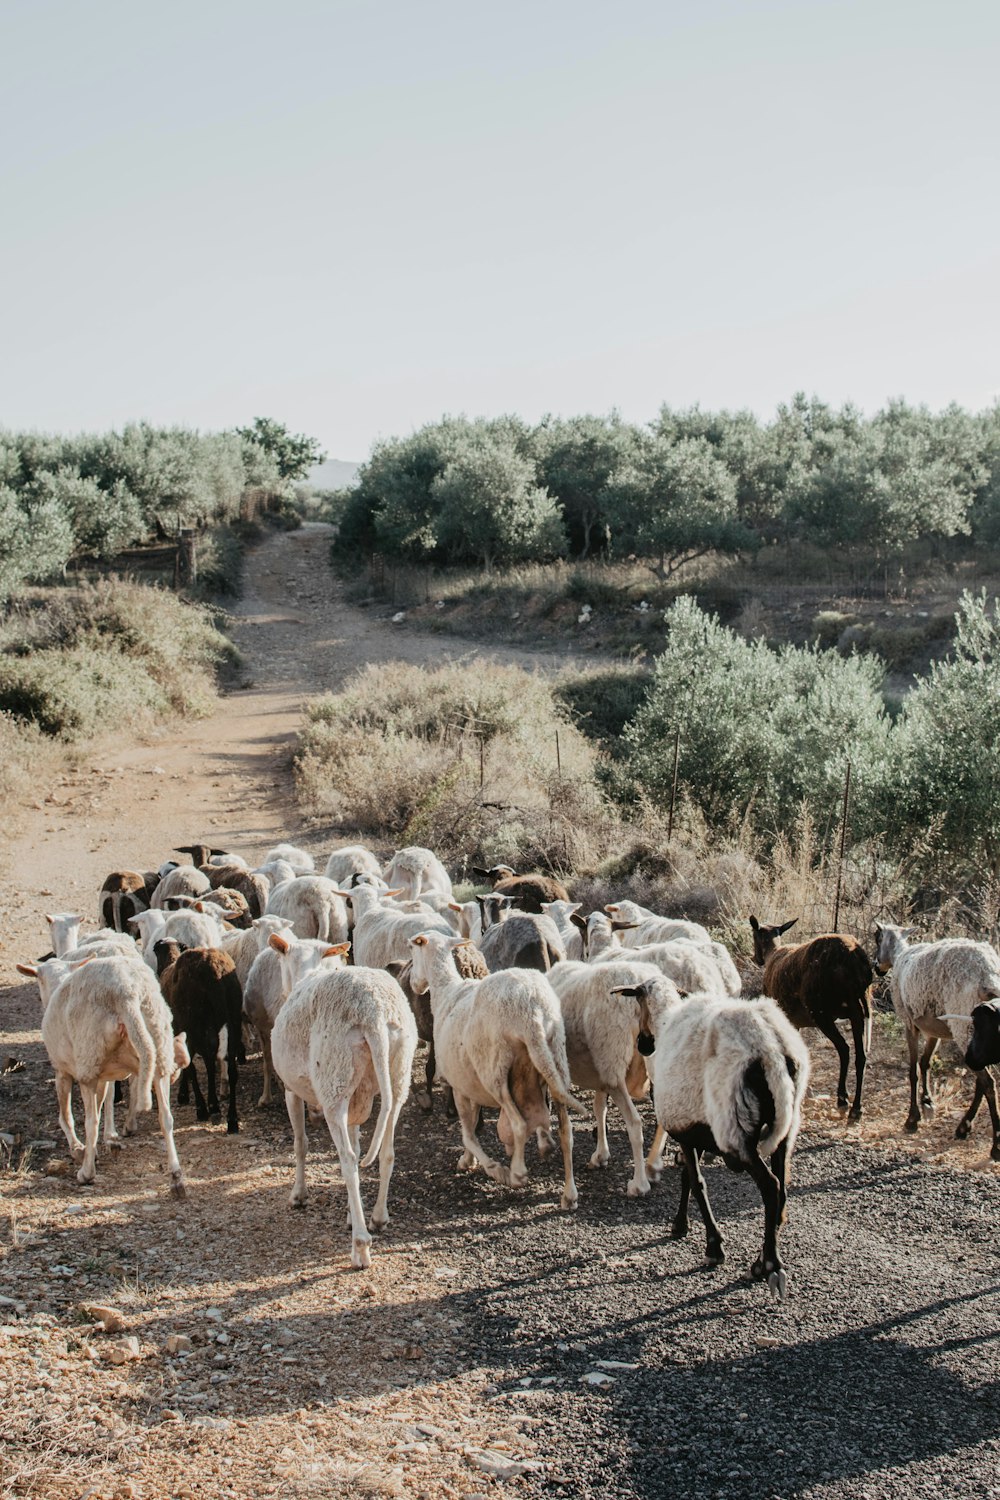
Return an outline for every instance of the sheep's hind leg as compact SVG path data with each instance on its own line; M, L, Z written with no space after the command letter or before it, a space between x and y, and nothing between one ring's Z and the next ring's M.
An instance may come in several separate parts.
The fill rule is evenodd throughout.
M348 1123L350 1100L346 1096L324 1110L326 1121L340 1160L342 1173L346 1185L350 1209L352 1236L351 1260L355 1269L367 1269L371 1263L371 1236L367 1228L361 1196L357 1154L352 1139L353 1133Z
M181 1199L186 1198L186 1188L175 1144L173 1129L173 1118L170 1106L170 1089L169 1078L163 1075L156 1075L154 1079L154 1089L156 1094L160 1127L165 1144L168 1168L171 1174L171 1190L174 1197Z
M103 1087L101 1098L101 1105L103 1124L103 1142L106 1149L111 1150L121 1150L123 1145L115 1125L114 1114L114 1096L111 1083L107 1082Z
M984 1069L975 1074L976 1086L972 1103L956 1129L956 1139L966 1139L971 1132L973 1123L983 1099L987 1100L993 1131L993 1143L991 1149L991 1159L1000 1161L1000 1118L997 1106L995 1083L988 1069Z
M509 1084L505 1083L499 1091L499 1096L509 1119L513 1142L509 1179L511 1187L519 1188L527 1186L528 1176L525 1158L525 1151L528 1135L528 1126L515 1101L510 1089Z
M293 1133L294 1144L295 1174L293 1188L290 1199L291 1205L296 1208L304 1207L306 1199L306 1183L305 1170L307 1143L304 1100L286 1088L285 1093L286 1106Z
M572 1124L567 1106L559 1102L557 1109L560 1143L564 1167L564 1189L559 1208L567 1211L576 1210L578 1203L578 1193L574 1179L572 1153L573 1147L573 1139Z
M83 1160L77 1175L78 1182L82 1185L92 1184L96 1175L96 1155L100 1121L101 1105L104 1091L103 1086L96 1088L81 1081L80 1087L85 1109L85 1142Z
M57 1073L55 1080L59 1112L59 1122L66 1138L73 1158L78 1161L83 1159L85 1147L77 1135L72 1110L72 1078L66 1073Z
M479 1106L467 1097L455 1092L454 1097L460 1123L465 1152L459 1166L464 1165L470 1157L473 1163L478 1162L492 1179L505 1186L510 1186L510 1171L504 1166L490 1157L482 1147L475 1132L479 1117Z
M656 1183L660 1180L665 1166L664 1155L663 1155L666 1142L666 1133L662 1126L657 1123L653 1141L649 1152L646 1158L646 1169L651 1181Z
M693 1191L706 1228L706 1258L711 1265L721 1264L725 1257L720 1229L713 1215L700 1165L700 1150L682 1142L684 1165L681 1188L681 1200L674 1223L674 1238L682 1238L687 1231L687 1192Z
M865 1017L859 1008L850 1018L855 1054L855 1062L856 1082L854 1098L849 1113L849 1120L860 1120L862 1113L862 1092L867 1059L865 1043Z
M611 1159L607 1137L607 1113L608 1093L602 1090L596 1090L594 1097L594 1111L596 1123L596 1148L589 1160L588 1165L591 1169L606 1167Z
M926 1114L932 1114L934 1110L934 1104L929 1085L929 1070L932 1058L937 1048L939 1039L935 1037L927 1037L919 1062L920 1082L920 1104L922 1111Z
M758 1186L764 1205L765 1222L762 1255L751 1267L751 1275L756 1279L766 1278L770 1290L779 1300L783 1300L787 1284L787 1278L778 1249L778 1233L781 1198L781 1188L778 1178L754 1149L747 1157L744 1164Z
M912 1025L907 1025L906 1035L908 1051L910 1091L910 1109L904 1124L904 1129L911 1133L917 1130L921 1120L921 1116L917 1101L917 1075L918 1033Z
M822 1020L817 1019L815 1023L818 1029L833 1045L838 1055L840 1067L837 1090L837 1108L848 1109L848 1103L846 1083L850 1054L849 1046L837 1027L836 1022L827 1016ZM860 1098L860 1085L856 1101Z
M182 1076L183 1079L189 1082L194 1095L196 1110L196 1117L198 1121L207 1121L210 1117L209 1108L206 1104L197 1075L195 1062L194 1057ZM214 1092L212 1085L212 1072L210 1063L207 1070L208 1074L210 1091ZM216 1100L216 1112L218 1112L218 1104ZM180 1092L178 1097L180 1101Z

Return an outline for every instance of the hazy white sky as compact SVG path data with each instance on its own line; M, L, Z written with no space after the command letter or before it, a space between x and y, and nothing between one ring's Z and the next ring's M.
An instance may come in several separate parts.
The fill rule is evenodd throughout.
M765 416L797 389L874 409L888 397L983 407L1000 391L999 5L993 0L511 0L500 5L471 0L170 0L1 0L0 201L4 310L0 326L0 425L70 431L140 420L220 428L266 413L319 437L333 457L361 459L377 435L406 431L447 411L473 414L608 411L647 421L661 405L750 406Z

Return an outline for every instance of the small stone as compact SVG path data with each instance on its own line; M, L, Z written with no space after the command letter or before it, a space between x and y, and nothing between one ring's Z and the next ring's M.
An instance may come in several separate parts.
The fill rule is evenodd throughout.
M44 1175L51 1177L64 1177L69 1175L72 1163L60 1158L53 1158L46 1163L44 1170Z
M210 1307L204 1310L204 1317L208 1320L218 1322L224 1321L224 1315L222 1310L216 1307Z
M601 1388L609 1386L615 1383L613 1378L602 1371L591 1371L580 1377L581 1382L591 1386Z
M108 1347L105 1356L110 1363L119 1365L141 1358L141 1347L138 1339L134 1334L119 1342Z
M275 1337L277 1342L283 1346L289 1346L297 1341L297 1334L290 1328L286 1326L279 1328Z
M104 1332L110 1334L121 1332L126 1326L125 1320L120 1312L114 1308L106 1305L90 1303L79 1303L78 1307L80 1312L92 1321L100 1325Z
M191 1338L182 1334L171 1334L167 1337L165 1346L168 1354L173 1355L190 1351L193 1347Z

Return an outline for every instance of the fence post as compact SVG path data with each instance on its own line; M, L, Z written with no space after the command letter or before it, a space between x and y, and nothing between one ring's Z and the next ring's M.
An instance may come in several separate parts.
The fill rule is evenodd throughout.
M848 809L851 780L851 765L848 761L846 771L843 798L841 828L839 846L836 890L832 930L835 934L838 930L841 895L843 866L846 838Z
M175 589L187 588L197 580L196 532L191 528L182 528L178 534L178 543L175 559Z
M557 775L560 783L562 778L560 742L558 729L555 733L555 743L557 766Z

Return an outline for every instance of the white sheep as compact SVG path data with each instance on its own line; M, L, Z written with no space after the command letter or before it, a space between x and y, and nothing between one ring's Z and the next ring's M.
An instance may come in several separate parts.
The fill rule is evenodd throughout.
M169 1010L154 977L143 964L120 956L108 958L85 958L71 964L57 958L38 966L18 965L19 972L37 977L43 998L42 1037L55 1071L60 1123L74 1157L82 1162L76 1178L83 1185L95 1179L97 1141L102 1109L113 1081L132 1076L137 1109L152 1109L152 1089L156 1090L158 1114L175 1196L185 1197L184 1182L174 1142L169 1089L177 1070L177 1054ZM80 1086L85 1112L85 1143L78 1141L72 1114L71 1093L74 1078Z
M577 961L584 959L584 935L586 931L586 922L577 915L581 908L581 903L562 900L542 903L542 912L554 922L559 933L568 960Z
M365 874L381 877L381 864L375 855L363 845L341 846L329 855L324 872L326 877L342 887L349 885L356 874Z
M410 959L409 939L424 931L440 931L450 937L454 935L449 923L442 918L434 919L426 915L401 913L385 903L385 897L371 885L363 883L340 893L348 902L354 916L353 939L353 956L355 964L364 967L383 968L392 961L406 962Z
M646 1065L637 1048L643 1014L641 1005L619 993L623 987L645 985L662 987L671 996L676 996L675 988L653 965L626 960L595 966L579 961L558 962L546 975L560 1002L565 1028L570 1074L575 1088L595 1090L594 1109L597 1127L597 1146L588 1164L592 1168L605 1167L610 1160L606 1124L608 1095L612 1098L623 1116L632 1152L634 1171L626 1189L629 1197L649 1194L650 1182L645 1163L642 1123L633 1101L647 1095L649 1084Z
M149 904L152 910L162 910L167 899L172 896L186 896L199 897L212 888L209 878L198 869L189 865L177 865L170 868L162 877L153 892Z
M360 1270L370 1265L371 1236L366 1224L359 1180L359 1127L370 1115L375 1091L381 1096L379 1114L362 1168L379 1159L379 1191L372 1217L373 1227L388 1223L387 1197L394 1161L394 1131L409 1090L417 1033L414 1017L397 981L384 971L360 967L313 972L295 986L279 1014L272 1035L273 1065L285 1085L286 1104L294 1135L295 1180L290 1202L297 1208L305 1205L306 1107L323 1112L340 1161L350 1208L353 1266Z
M298 939L290 932L276 932L268 935L261 950L251 964L243 989L243 1010L245 1018L254 1025L261 1040L264 1086L257 1106L262 1107L273 1102L271 1036L278 1015L293 986L312 969L342 964L349 947L347 943L332 945L324 940Z
M46 915L53 951L56 958L64 958L80 947L93 948L97 943L123 951L137 952L134 941L127 935L110 928L102 928L81 941L79 935L83 918L78 914L66 912Z
M157 969L154 947L156 942L163 938L166 926L166 913L158 909L139 913L128 920L128 924L138 935L143 960L155 973Z
M625 947L642 947L654 943L683 939L703 945L708 945L712 939L706 928L696 922L663 917L632 901L624 900L606 905L604 910L621 929L621 940Z
M313 857L304 850L286 843L281 843L268 851L265 857L264 863L278 859L288 861L297 875L304 875L314 873L315 869L315 863Z
M679 1204L672 1229L674 1239L688 1234L688 1198L693 1188L706 1228L706 1257L712 1265L724 1261L722 1237L711 1210L699 1160L703 1151L718 1153L732 1170L746 1170L757 1184L765 1209L763 1252L750 1269L753 1278L766 1278L770 1288L780 1299L785 1293L786 1275L778 1246L778 1233L785 1219L787 1171L800 1124L801 1105L809 1075L809 1053L799 1034L771 999L748 1002L695 996L683 1001L642 985L624 991L646 1006L653 1043L650 1065L658 1126L680 1144L684 1160Z
M263 877L268 883L269 890L273 890L278 886L291 881L296 878L296 871L288 861L281 859L271 859L249 873Z
M208 907L167 912L161 937L178 943L182 948L205 947L216 948L220 946L225 930L221 920Z
M910 1108L904 1128L912 1133L920 1126L921 1108L930 1113L933 1109L928 1076L931 1059L940 1040L954 1040L964 1056L972 1032L972 1011L976 1005L1000 997L1000 956L989 943L960 938L909 944L906 929L888 924L876 927L876 967L881 974L891 970L890 991L894 1009L905 1030L909 1060ZM994 1079L987 1068L974 1073L976 1084L973 1100L956 1128L956 1138L967 1139L983 1098L988 1103L993 1131L991 1159L1000 1161L1000 1124ZM917 1100L917 1066L920 1035L926 1039L919 1061L921 1086L920 1107Z
M232 957L241 986L245 987L250 969L256 957L265 949L272 934L291 931L292 923L285 918L272 915L254 919L249 928L225 934L218 946Z
M390 887L399 887L410 900L419 897L428 891L435 891L449 899L453 899L452 883L443 865L431 850L418 846L411 846L397 850L381 874Z
M525 1146L529 1132L549 1126L549 1110L542 1091L547 1087L557 1104L564 1171L563 1210L575 1209L578 1199L572 1165L572 1130L568 1107L583 1115L586 1111L572 1093L563 1020L557 996L545 977L535 970L508 969L479 980L462 980L455 966L454 951L464 940L436 932L423 932L410 941L411 968L410 985L416 994L429 993L434 1025L434 1041L438 1072L452 1086L465 1149L459 1166L471 1168L477 1161L495 1181L516 1187L526 1186ZM499 1135L512 1156L510 1170L490 1158L476 1136L476 1124L482 1106L500 1108Z
M590 963L595 966L627 960L655 965L683 993L709 993L721 997L731 996L731 991L710 949L682 940L652 944L639 948L623 948L609 918L600 913L593 913L588 921Z
M349 933L346 907L337 886L321 875L300 876L272 889L268 898L266 914L284 917L291 921L295 935L304 938L317 938L336 943L346 941Z

